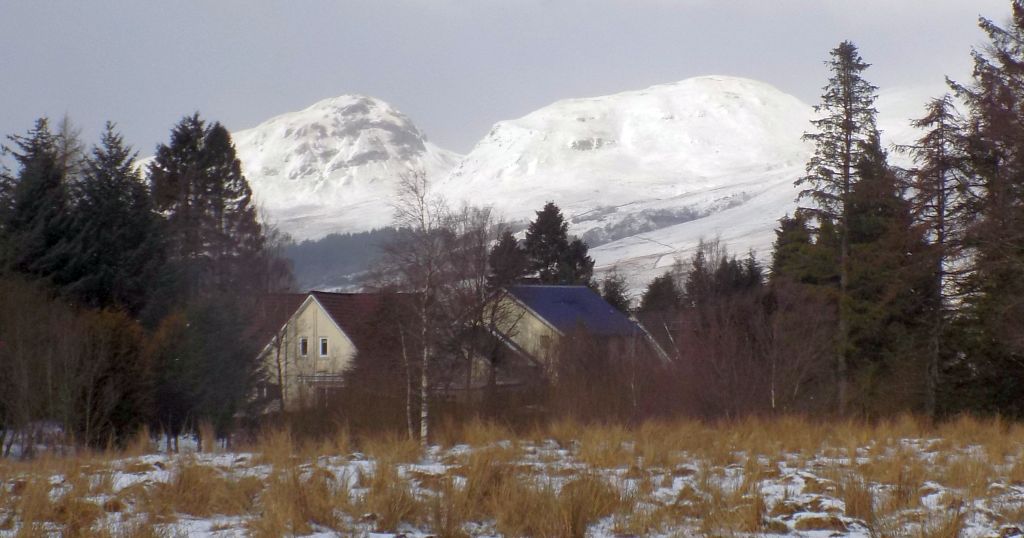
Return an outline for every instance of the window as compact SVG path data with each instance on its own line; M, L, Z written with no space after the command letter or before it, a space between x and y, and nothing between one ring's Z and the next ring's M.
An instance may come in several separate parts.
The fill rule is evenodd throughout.
M328 354L328 339L325 337L321 337L319 341L320 351L320 356L325 358Z
M302 336L299 340L299 355L303 357L308 356L308 338Z

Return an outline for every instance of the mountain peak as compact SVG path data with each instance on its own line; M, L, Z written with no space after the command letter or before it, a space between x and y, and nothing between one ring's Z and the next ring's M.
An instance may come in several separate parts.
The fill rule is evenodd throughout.
M422 172L431 177L442 177L453 167L458 156L431 144L410 119L385 101L365 95L347 94L321 100L302 110L274 117L253 128L238 132L233 135L241 162L258 201L273 209L273 216L284 230L300 238L317 237L333 231L359 231L387 225L391 219L391 209L383 192L391 193L403 173Z

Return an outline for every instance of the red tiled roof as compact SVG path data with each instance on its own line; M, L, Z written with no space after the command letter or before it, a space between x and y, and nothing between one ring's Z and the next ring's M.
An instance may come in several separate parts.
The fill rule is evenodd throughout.
M323 307L328 314L353 342L358 350L369 351L382 337L388 338L387 332L394 330L396 326L390 326L388 312L384 310L388 301L398 301L397 305L406 306L409 296L401 294L365 293L337 293L314 291L310 293Z
M270 341L274 336L288 321L307 297L307 293L275 293L263 295L257 305L257 325L256 330L259 337L264 343Z
M403 311L408 311L410 296L405 294L363 293L341 293L312 291L307 293L269 294L264 296L260 306L263 311L261 314L260 333L265 340L269 341L274 335L295 313L308 297L312 296L320 303L328 315L353 342L358 350L369 351L378 346L381 340L395 337L388 332L396 330L397 325L388 323L395 317L394 311L385 307L388 305L400 307Z

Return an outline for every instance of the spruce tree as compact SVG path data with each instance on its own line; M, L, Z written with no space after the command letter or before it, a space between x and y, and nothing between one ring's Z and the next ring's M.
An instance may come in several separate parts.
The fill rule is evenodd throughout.
M227 130L217 122L208 127L197 113L182 119L172 131L170 143L158 147L155 159L148 171L156 208L165 215L170 258L184 274L185 296L192 297L212 294L251 291L260 278L252 272L261 265L257 261L265 242L262 230L257 220L251 191L243 175Z
M524 247L530 261L529 269L537 274L541 282L548 283L559 283L561 261L568 248L568 224L564 219L559 208L552 202L548 202L541 211L536 212L536 217L530 224L526 233Z
M630 301L627 295L627 287L625 278L621 275L615 272L611 272L601 281L601 295L603 299L622 313L629 314L630 308Z
M58 246L68 254L69 263L61 272L60 279L63 291L81 304L94 308L121 307L133 314L139 313L143 308L162 256L158 225L147 187L133 163L137 155L124 142L112 123L107 122L100 144L93 148L91 156L84 163L81 179L73 186L76 203L71 215L70 233Z
M863 146L856 168L860 179L852 188L847 206L850 253L847 307L851 356L849 367L857 381L856 398L862 411L869 413L889 412L896 408L917 408L927 397L927 361L922 361L920 350L927 340L927 314L931 296L931 265L927 256L923 230L913 222L911 204L903 196L901 180L889 165L877 136L872 136Z
M910 171L911 200L916 222L924 226L931 248L929 254L932 267L931 297L929 306L930 330L927 353L928 359L925 413L934 419L940 372L940 357L943 352L947 321L957 270L953 265L961 258L963 233L967 219L964 194L967 190L966 159L964 152L964 127L950 95L928 102L925 116L913 122L913 126L925 132L913 145L904 146L899 149L910 154L915 161L915 168Z
M489 288L493 290L509 286L525 275L529 267L529 261L525 253L510 230L504 230L490 252L488 257L489 273L487 280Z
M157 355L156 372L158 400L157 419L173 432L191 425L188 420L209 419L220 428L225 427L253 380L256 354L245 334L256 297L268 279L264 235L256 216L251 194L227 130L217 122L209 126L196 114L183 118L172 130L170 143L159 146L148 173L154 204L163 217L168 265L174 272L179 292L167 307L173 314L161 323L161 333L167 333L168 343Z
M682 306L682 293L677 285L675 276L670 271L651 280L642 296L638 310L645 313L652 312L674 312Z
M4 149L11 153L19 166L17 174L6 181L7 202L3 206L2 224L8 243L4 265L11 270L37 278L50 279L63 265L65 261L55 247L66 234L68 224L66 216L70 203L67 182L58 145L60 139L51 132L46 118L40 118L27 134L8 136L16 147Z
M779 227L775 230L776 238L773 247L771 274L773 279L778 278L785 274L795 272L793 266L804 257L803 253L812 243L812 233L808 226L807 219L799 214L791 217L787 214L779 220Z
M1004 28L982 17L980 25L990 41L985 50L974 52L973 81L968 85L953 84L954 90L967 107L964 145L971 182L963 192L967 195L967 207L973 218L966 232L964 244L970 257L970 275L963 283L964 307L959 323L969 346L966 361L955 378L959 389L972 391L977 400L963 403L975 408L1019 416L1024 414L1024 333L1019 322L1024 318L1024 164L1024 2L1013 1L1010 25Z
M815 111L822 116L811 122L817 131L804 134L804 139L815 144L815 152L806 167L807 174L795 183L803 188L798 199L811 201L813 206L800 209L804 212L836 223L840 242L839 263L839 326L836 359L839 412L845 414L849 397L848 367L850 348L850 338L848 294L850 254L849 229L847 206L852 188L859 179L856 165L862 154L864 145L876 132L874 103L877 88L866 81L861 74L870 66L862 60L856 46L852 42L844 41L831 51L827 64L831 75Z
M785 216L780 219L773 248L770 280L773 284L785 281L825 288L838 287L838 249L834 248L835 240L834 227L828 219L819 220L817 231L811 229L806 214L799 213L791 217Z
M592 278L594 262L589 256L586 244L578 238L568 238L568 225L557 206L552 202L548 202L541 211L536 212L536 217L527 230L524 247L530 263L529 269L534 272L542 283L553 284L579 284L592 285Z
M593 281L594 260L588 255L588 247L580 238L574 238L568 245L559 261L559 283L564 284L586 285L592 287L597 286Z

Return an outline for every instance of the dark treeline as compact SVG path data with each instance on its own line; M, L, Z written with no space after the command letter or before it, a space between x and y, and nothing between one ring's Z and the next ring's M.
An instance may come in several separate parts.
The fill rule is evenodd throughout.
M365 232L340 234L333 233L316 240L307 240L296 243L289 243L285 248L283 254L293 265L294 276L299 289L317 289L358 287L379 260L382 246L395 239L396 231L392 228L383 228Z
M226 128L194 115L182 118L145 172L135 169L136 154L109 123L98 145L87 152L67 119L55 131L44 117L25 134L9 136L8 152L16 166L0 175L0 392L0 429L4 454L17 445L29 453L45 433L57 431L77 443L96 447L122 443L144 426L174 437L203 421L227 432L245 401L254 371L255 343L249 338L251 306L261 293L290 287L291 274L269 232L257 220L251 194Z

